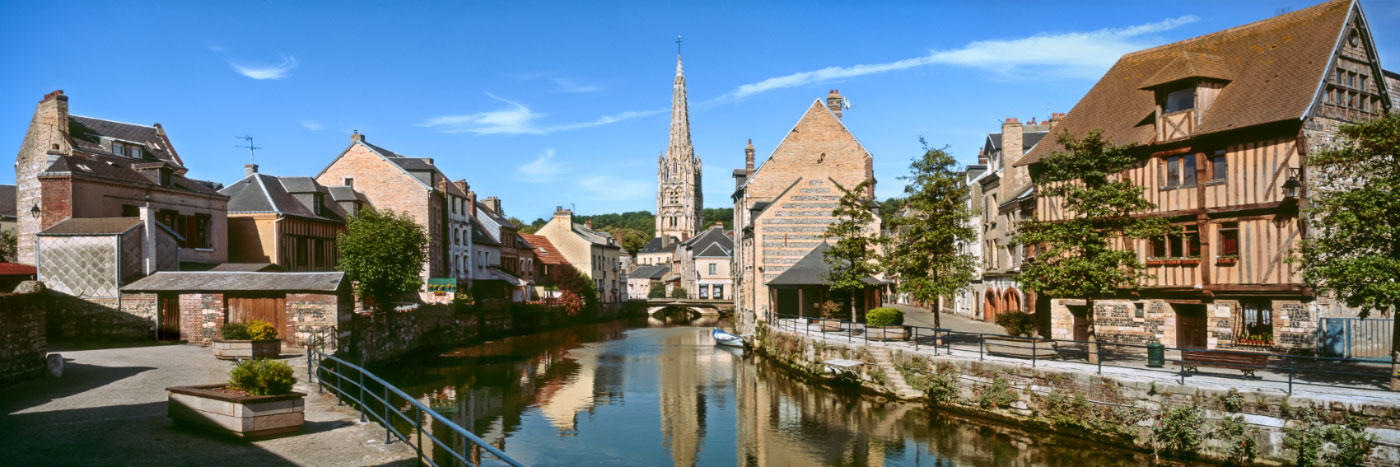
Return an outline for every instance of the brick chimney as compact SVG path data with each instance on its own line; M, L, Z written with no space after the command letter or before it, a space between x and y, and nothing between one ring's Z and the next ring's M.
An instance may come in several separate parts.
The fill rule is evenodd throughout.
M46 217L51 207L45 205L37 176L58 158L71 153L71 145L67 136L69 126L68 97L59 89L47 94L38 102L14 165L16 177L16 199L14 203L19 214L17 221L17 262L32 265L37 264L37 233L47 226L41 226L42 220L29 214L32 209L37 207Z
M1029 181L1028 175L1024 174L1025 168L1014 167L1015 163L1023 156L1023 125L1015 117L1006 119L1002 126L1002 158L1001 165L1003 172L1001 186L1001 202L1009 202L1012 197L1018 194L1024 183Z
M1049 126L1052 131L1056 126L1064 120L1065 113L1052 113L1051 117L1049 120Z
M461 192L466 193L470 191L470 187L465 179L459 179L459 180L452 182Z
M351 139L352 143L355 142L366 142L365 135L359 133L356 129L352 134Z
M829 91L829 94L826 100L828 109L840 120L842 117L842 113L844 98L839 94L839 90L834 89Z
M258 164L245 164L245 176L250 176L258 173Z
M871 198L874 199L875 179L873 169L873 158L868 156L865 158L865 178L871 182L868 186L866 195Z
M983 149L979 149L978 160L978 164L985 166L988 162L987 156L985 153L985 148L981 148Z
M591 229L593 228L593 224L591 218L585 220L585 224L584 224L586 228Z
M499 197L491 196L493 197L488 197L483 200L484 206L488 209L494 212L499 215L504 215L504 212L502 210L501 201Z
M475 192L468 190L467 195L468 211L471 216L475 216L476 214L477 196Z
M554 219L559 219L564 224L565 228L571 228L572 224L572 214L571 210L565 209L561 206L556 206L556 210L553 216Z
M755 169L755 149L750 138L745 150L746 164L746 170L749 175L752 175Z

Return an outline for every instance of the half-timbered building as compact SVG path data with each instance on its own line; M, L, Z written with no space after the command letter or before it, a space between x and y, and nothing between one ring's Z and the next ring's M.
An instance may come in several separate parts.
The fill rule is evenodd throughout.
M1339 0L1257 22L1123 56L1068 114L1018 165L1029 166L1034 178L1038 163L1062 148L1056 140L1062 134L1081 136L1096 128L1115 145L1136 145L1142 158L1136 167L1119 174L1143 188L1142 195L1157 207L1147 214L1169 218L1173 229L1163 237L1122 245L1134 249L1146 269L1138 291L1098 303L1092 312L1098 340L1138 344L1158 341L1170 346L1204 348L1254 348L1278 351L1317 349L1319 318L1348 316L1348 310L1328 297L1317 297L1301 280L1300 265L1290 260L1310 228L1299 212L1306 207L1310 182L1308 156L1329 145L1340 125L1372 119L1395 108L1364 13L1356 1ZM1086 338L1089 331L1083 300L1045 297L1036 307L1037 313L1049 314L1055 338ZM1053 221L1067 215L1059 199L1040 197L1035 202L1039 218Z

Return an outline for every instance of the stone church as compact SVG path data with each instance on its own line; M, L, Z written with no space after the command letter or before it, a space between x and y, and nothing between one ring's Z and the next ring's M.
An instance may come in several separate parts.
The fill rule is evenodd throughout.
M687 240L702 230L703 214L703 199L701 191L701 160L695 156L691 140L685 83L681 59L678 54L673 89L673 105L668 149L658 158L657 180L658 184L655 235L662 245Z

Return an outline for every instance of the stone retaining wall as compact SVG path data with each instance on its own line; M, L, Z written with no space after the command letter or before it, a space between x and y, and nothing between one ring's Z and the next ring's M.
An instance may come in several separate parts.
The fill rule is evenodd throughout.
M23 380L41 377L45 372L47 344L46 333L46 299L42 287L34 288L39 283L30 281L20 285L19 290L28 290L28 293L14 293L0 294L0 386Z
M1313 410L1330 423L1341 423L1348 414L1366 421L1366 430L1380 441L1365 465L1378 466L1400 466L1400 405L1362 394L1324 398L1255 391L1244 387L1230 391L1143 380L1136 381L1079 372L1008 363L941 357L889 348L891 358L906 381L924 394L921 400L929 403L929 387L937 385L934 380L953 381L941 407L1100 442L1112 442L1150 451L1150 441L1158 415L1177 407L1198 407L1205 420L1200 432L1204 441L1197 457L1222 460L1228 444L1214 431L1226 417L1242 417L1248 434L1259 448L1259 461L1270 463L1291 463L1295 454L1284 450L1285 429L1302 426L1296 419L1305 408ZM887 378L875 365L862 365L856 373L836 378L826 371L822 362L835 358L874 361L860 345L809 338L760 326L755 343L756 351L803 377L860 384L863 389L894 398L895 390L886 384Z

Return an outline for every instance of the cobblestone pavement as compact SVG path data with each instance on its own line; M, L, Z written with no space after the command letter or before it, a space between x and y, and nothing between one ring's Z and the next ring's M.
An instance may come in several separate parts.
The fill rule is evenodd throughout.
M216 360L208 348L189 345L157 345L149 346L61 352L67 362L63 377L26 381L0 389L0 445L6 446L3 465L296 465L333 466L414 464L415 451L401 441L385 446L383 429L376 423L361 424L356 412L335 405L335 399L318 393L302 380L296 390L310 394L306 399L305 424L300 434L258 441L247 441L177 426L167 416L165 387L223 382L232 363ZM282 357L296 368L299 381L306 378L305 354L288 350Z

